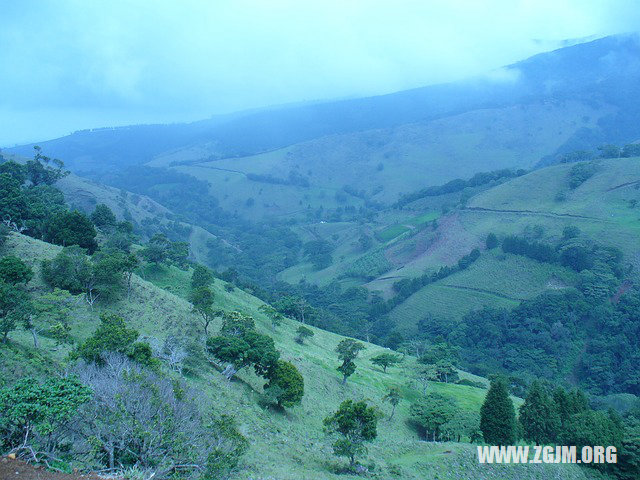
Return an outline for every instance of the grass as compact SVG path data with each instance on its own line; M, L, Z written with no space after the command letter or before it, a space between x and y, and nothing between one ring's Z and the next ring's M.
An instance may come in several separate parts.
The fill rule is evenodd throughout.
M410 228L404 225L392 225L387 227L381 231L376 233L377 239L385 243L390 241L404 233L411 230Z
M381 401L390 386L400 386L404 397L398 407L393 422L384 417L379 423L378 437L370 446L365 464L375 463L373 471L382 478L390 478L397 465L402 471L400 479L440 478L474 478L475 465L472 446L452 443L434 444L418 441L415 433L406 422L410 401L421 395L414 372L416 360L408 355L400 366L389 369L386 375L369 360L386 349L369 343L356 361L357 370L344 387L336 370L339 363L333 350L343 337L311 327L316 334L302 347L293 340L298 323L288 318L273 332L267 318L258 311L261 301L239 289L228 293L217 279L214 285L216 307L239 310L254 316L259 331L271 334L283 358L294 363L305 377L305 395L303 404L284 413L268 411L258 406L263 380L244 369L232 383L225 382L221 374L205 363L188 382L207 393L216 413L233 414L240 423L241 430L250 440L251 446L243 462L243 469L234 479L354 479L359 477L332 474L331 468L336 462L322 428L322 419L334 411L343 399L366 400L388 415L390 407ZM109 305L97 305L93 311L82 301L75 307L71 321L72 333L77 342L87 338L97 326L99 313L107 310L119 313L145 337L162 339L171 334L184 335L202 342L202 333L189 304L179 295L184 295L189 273L175 268L143 269L145 277L161 287L134 275L131 299L122 298ZM0 367L5 376L17 365L25 364L13 374L45 373L55 365L65 365L69 347L57 348L47 339L43 339L40 351L33 351L30 335L20 330L11 333L9 346L0 345ZM38 272L40 259L54 257L60 248L23 236L11 235L3 253L18 255L28 261ZM486 389L432 382L428 389L447 395L463 409L478 410L486 393ZM574 468L547 466L549 474L561 479L587 478L587 471ZM37 274L28 285L33 296L47 290ZM541 478L539 467L523 468L518 479ZM487 473L497 475L498 467L490 467ZM220 325L212 325L214 333Z

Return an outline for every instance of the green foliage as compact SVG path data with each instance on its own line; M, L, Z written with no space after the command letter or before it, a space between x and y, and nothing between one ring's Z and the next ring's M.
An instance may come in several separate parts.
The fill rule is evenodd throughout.
M35 151L33 160L27 161L25 166L26 178L32 185L37 186L41 184L52 185L60 179L69 174L69 172L64 170L64 163L58 159L52 159L49 157L42 154L41 146L34 146L34 151ZM51 162L56 168L50 166Z
M348 267L345 274L351 277L371 280L388 271L389 271L392 266L386 257L383 249L376 249L376 250L369 252L353 261Z
M226 478L237 468L240 458L245 454L249 447L249 442L238 430L235 420L230 415L224 415L214 421L213 425L214 435L217 439L212 450L208 455L203 480L216 480Z
M492 381L484 402L481 408L480 428L485 442L492 445L514 445L516 438L516 417L513 403L509 395L506 383L503 379L497 378Z
M5 344L8 339L8 334L17 328L18 323L27 321L32 313L32 305L28 295L23 286L11 284L0 281L0 334L2 334L2 340Z
M22 182L7 173L2 173L0 176L0 220L12 222L18 225L23 224L24 220L28 217L28 207L21 188Z
M87 339L72 352L71 357L76 359L81 358L88 362L103 363L103 355L108 352L114 352L130 356L134 355L135 351L134 343L139 335L137 330L128 328L124 319L118 315L103 313L100 317L100 324L92 336Z
M391 420L395 413L396 408L400 401L402 397L399 387L391 387L386 395L381 400L388 402L392 405L392 412L389 418Z
M598 169L597 165L591 162L586 162L584 163L576 163L570 170L568 176L569 180L569 187L573 190L577 188L590 178L596 173Z
M6 239L9 233L9 229L6 225L2 224L0 224L0 247L1 249L4 245L6 241Z
M217 316L217 312L213 308L214 293L208 286L200 286L190 291L189 296L189 300L193 306L193 310L200 316L203 327L204 334L208 336L208 327L212 320Z
M301 325L297 328L296 332L296 336L295 341L303 346L305 339L310 338L314 336L314 331L303 325Z
M77 246L65 247L57 256L50 260L43 260L42 265L42 277L49 286L66 290L74 294L84 293L86 301L92 306L98 297L108 301L113 300L124 288L124 276L126 271L129 285L135 262L131 254L127 255L119 251L102 251L95 253L90 262L87 258L83 249Z
M620 156L624 158L632 157L636 157L640 156L640 144L636 143L634 144L628 144L623 147Z
M389 353L382 353L371 358L371 362L376 365L383 368L383 370L386 374L387 367L395 365L402 361L402 358L398 355L393 354Z
M337 369L343 376L343 384L345 384L348 377L352 375L355 372L356 366L353 360L355 360L361 350L365 349L365 346L361 343L353 339L347 338L341 341L336 348L339 359L343 362Z
M441 436L449 441L461 442L462 438L466 438L471 443L477 442L482 440L482 433L480 430L480 417L477 412L463 411L458 411L452 418L440 426Z
M196 264L193 271L191 279L191 288L195 290L201 287L206 287L210 286L214 279L212 272L206 267L200 264Z
M107 229L111 227L115 227L117 222L116 217L112 210L108 206L104 204L98 204L95 208L90 217L91 220L96 227L100 229Z
M332 415L324 419L325 430L330 434L334 434L338 436L332 446L335 455L349 458L351 467L355 464L356 456L366 453L365 443L373 441L377 436L377 424L379 417L379 413L375 407L368 406L366 402L362 401L356 402L352 400L347 400L342 402L338 410Z
M486 238L485 243L486 248L490 250L497 247L499 245L499 241L497 237L494 233L489 233Z
M523 427L523 436L525 440L533 442L539 445L551 443L556 440L560 426L560 418L553 398L548 395L538 381L532 383L525 401L518 411L520 411L519 420Z
M223 373L230 380L241 368L252 365L257 373L265 378L271 378L276 367L280 355L276 348L272 338L267 335L260 334L255 331L255 324L253 318L236 312L226 312L223 317L223 324L220 335L206 339L206 344L208 352L220 361L229 364Z
M460 348L443 341L442 341L429 345L419 357L419 362L425 364L436 364L439 362L448 362L454 365L458 363Z
M410 410L410 420L413 426L418 429L422 438L433 441L440 441L443 435L442 426L454 418L458 414L456 402L452 399L436 393L432 393L427 395L411 405Z
M519 255L523 255L541 262L554 263L559 259L553 246L546 243L535 241L530 241L524 238L513 235L511 235L504 238L502 244L502 250L507 253L511 253Z
M289 408L301 403L304 392L304 379L296 367L292 363L280 360L278 360L272 374L269 379L266 389L278 388L276 398L278 406Z
M263 304L257 309L261 312L267 316L271 321L272 329L274 330L280 325L281 325L284 318L282 314L276 310L273 306L267 304Z
M31 377L25 377L16 382L13 386L0 389L0 438L10 447L27 448L32 445L37 452L39 448L46 448L47 437L66 424L69 419L75 415L79 407L90 400L92 395L92 390L72 377L63 378L53 377L42 383Z
M48 223L45 234L45 240L58 245L67 246L77 245L92 253L99 247L95 239L97 234L94 226L90 219L83 213L78 211L65 212L57 213Z
M10 284L25 283L25 284L29 282L33 276L33 270L20 259L14 256L6 256L1 258L0 259L0 280Z
M84 291L87 280L91 275L91 266L83 249L77 246L65 247L54 259L42 261L42 275L45 282L50 286L66 290L74 294L78 294Z

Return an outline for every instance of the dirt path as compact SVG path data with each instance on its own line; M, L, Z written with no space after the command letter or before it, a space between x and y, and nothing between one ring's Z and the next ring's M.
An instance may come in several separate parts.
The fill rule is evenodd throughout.
M624 183L610 188L606 191L611 191L625 187L630 186L636 185L640 185L640 180L636 180L638 181L635 181Z
M513 297L501 294L490 290L479 288L470 287L451 284L444 284L443 282L442 286L448 287L456 289L471 291L488 294L497 297L513 301L521 302L525 299Z
M67 474L56 472L48 471L43 467L31 465L20 460L3 457L0 460L0 479L3 480L103 480L108 477L102 477L95 474ZM118 480L113 477L109 477L113 480Z
M526 210L493 209L481 207L465 207L463 211L485 212L490 213L501 213L525 215L534 215L555 218L572 218L592 220L609 223L608 221L600 218L580 215L555 213L549 212Z

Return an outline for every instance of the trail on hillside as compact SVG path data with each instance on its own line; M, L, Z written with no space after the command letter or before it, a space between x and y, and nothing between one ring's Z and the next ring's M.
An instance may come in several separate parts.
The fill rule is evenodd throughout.
M548 212L528 210L495 209L493 209L482 207L466 207L461 210L468 211L472 211L492 213L503 213L523 215L535 215L556 218L572 218L592 220L609 223L608 221L600 218L588 216L572 214L567 214Z
M198 164L194 164L191 166L195 167L209 169L228 172L235 173L247 176L246 172L239 171L237 170L229 169L218 167L207 166Z
M490 294L490 295L509 300L521 302L526 299L521 298L513 297L495 292L487 289L486 289L450 284L442 284L442 286L463 290L479 292L480 293Z
M628 182L612 187L607 190L608 192L611 191L629 186L638 185L640 185L640 180L635 181L629 182Z

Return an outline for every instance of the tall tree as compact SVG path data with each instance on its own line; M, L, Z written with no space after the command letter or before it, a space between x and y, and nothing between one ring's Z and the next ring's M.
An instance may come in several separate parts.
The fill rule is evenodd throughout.
M509 395L507 385L505 380L501 378L497 378L492 381L481 410L480 428L486 443L494 445L511 445L515 443L516 437L516 417L513 403Z
M200 316L205 336L208 335L208 328L212 320L218 315L218 311L213 308L214 294L211 289L205 286L203 286L190 291L189 300L192 303L194 312Z
M392 406L392 411L389 420L393 418L396 408L399 403L401 399L401 393L399 387L391 387L388 392L383 398L383 401L388 401Z
M531 385L527 396L523 404L520 408L519 420L523 428L524 439L528 441L534 442L539 445L555 442L560 428L560 418L554 400L547 393L539 382L534 381Z
M354 362L355 358L358 356L359 352L365 348L363 344L353 339L347 338L341 341L336 348L339 358L343 363L336 369L343 374L343 378L342 385L346 384L347 378L355 372L356 366Z

